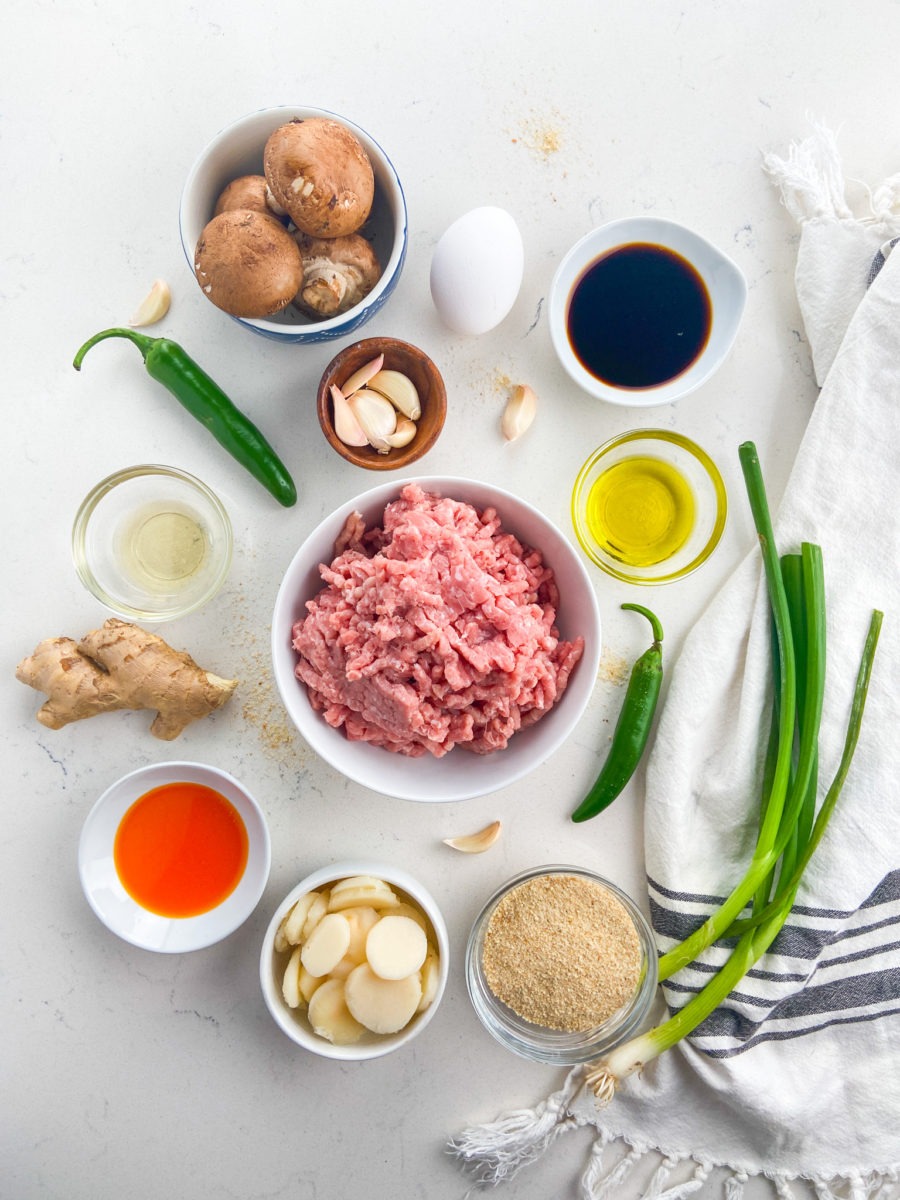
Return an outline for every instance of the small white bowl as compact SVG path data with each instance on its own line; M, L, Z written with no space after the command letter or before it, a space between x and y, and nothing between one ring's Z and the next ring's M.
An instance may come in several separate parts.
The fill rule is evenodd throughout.
M549 321L552 344L563 367L576 384L595 397L613 404L634 408L651 407L673 402L694 391L707 381L721 365L733 345L746 303L747 287L744 277L734 262L704 238L676 222L653 217L635 217L614 220L591 231L570 249L557 268L549 292ZM686 369L667 381L648 387L618 387L601 380L587 370L573 349L567 327L569 308L573 292L585 273L596 261L615 249L635 243L646 243L670 250L688 261L700 276L707 289L711 305L711 328L704 347Z
M424 886L402 869L366 860L339 862L313 872L288 893L273 915L263 940L260 958L260 981L265 1002L274 1020L286 1035L298 1045L323 1057L353 1061L377 1058L400 1048L421 1033L435 1014L445 989L449 966L449 939L445 921L434 899ZM342 879L358 875L369 875L383 880L414 901L427 917L440 960L439 981L434 998L429 1006L398 1033L387 1035L365 1034L359 1042L348 1045L336 1045L314 1033L302 1009L292 1009L285 1003L282 993L282 976L289 954L277 954L274 948L275 934L282 920L301 896Z
M181 200L179 220L182 245L192 275L196 245L205 226L211 220L217 198L228 183L245 174L263 174L263 150L270 134L290 120L324 117L336 120L351 130L361 142L371 162L375 178L375 196L372 211L361 231L371 242L383 271L374 289L358 305L334 317L317 322L292 305L269 319L231 318L255 333L280 342L310 344L345 337L369 320L387 300L398 283L407 249L407 212L404 194L395 168L383 149L368 133L343 116L322 109L290 105L263 109L248 115L221 130L203 150L190 171Z
M557 626L564 640L583 635L586 647L559 702L539 722L512 735L506 748L482 756L457 747L439 760L429 755L413 758L360 741L350 742L342 730L331 727L309 703L306 687L294 676L297 657L291 643L292 624L306 615L305 603L323 588L318 564L332 562L334 544L351 512L360 511L368 526L381 522L386 504L397 497L409 478L383 484L347 502L313 529L288 566L277 596L272 621L272 649L275 680L287 712L306 742L332 766L352 780L382 794L423 802L449 802L485 795L517 782L550 757L572 732L583 713L593 690L601 654L601 619L593 586L574 546L541 512L520 498L488 484L462 478L437 476L414 479L424 490L469 503L480 509L495 507L504 528L517 536L524 545L540 550L547 565L553 568L560 596Z
M79 873L84 894L95 914L110 931L137 947L163 953L180 953L206 948L233 933L254 911L268 879L271 856L269 833L263 813L249 792L234 777L212 766L173 760L140 768L119 779L100 796L85 821L78 848ZM219 792L236 809L245 827L248 840L248 857L243 875L234 890L216 908L197 916L184 918L163 917L140 906L125 889L117 873L113 857L115 836L123 817L134 802L154 788L179 781L200 784Z

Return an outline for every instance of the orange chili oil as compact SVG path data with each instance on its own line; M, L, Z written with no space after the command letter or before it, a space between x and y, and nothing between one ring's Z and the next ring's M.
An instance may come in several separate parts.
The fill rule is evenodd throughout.
M133 803L118 826L114 842L114 864L120 880L131 897L144 908L160 916L182 918L196 916L214 909L232 893L243 875L248 855L248 834L239 813L225 797L210 787L190 782L175 782L152 789Z

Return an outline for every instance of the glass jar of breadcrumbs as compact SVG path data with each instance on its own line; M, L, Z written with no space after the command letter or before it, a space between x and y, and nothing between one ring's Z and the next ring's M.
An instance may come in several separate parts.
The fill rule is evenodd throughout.
M555 865L532 868L511 878L490 897L472 927L466 950L466 978L470 999L480 1020L497 1041L524 1058L556 1065L573 1065L591 1060L636 1034L646 1019L658 985L657 954L650 927L639 909L623 891L595 872L581 867Z

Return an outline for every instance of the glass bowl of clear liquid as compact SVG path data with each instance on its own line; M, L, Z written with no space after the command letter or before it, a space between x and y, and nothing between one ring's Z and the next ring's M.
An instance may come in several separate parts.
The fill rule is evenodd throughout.
M146 622L174 619L198 609L219 590L230 568L233 545L232 527L227 512L218 498L201 480L176 468L153 464L130 467L105 478L92 489L78 510L72 530L72 550L76 571L83 584L101 603L119 616Z

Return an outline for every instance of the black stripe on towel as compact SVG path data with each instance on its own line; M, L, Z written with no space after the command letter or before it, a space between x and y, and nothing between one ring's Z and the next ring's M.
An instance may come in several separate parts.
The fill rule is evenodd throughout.
M707 1057L721 1059L733 1057L746 1051L754 1046L767 1041L782 1041L817 1032L836 1025L864 1023L900 1014L900 1007L877 1012L849 1017L836 1017L818 1024L800 1029L776 1030L766 1030L763 1026L763 1032L753 1037L749 1042L729 1048L701 1049Z
M693 1031L696 1037L722 1037L746 1045L770 1020L793 1021L798 1034L808 1031L800 1023L806 1018L822 1014L833 1014L852 1009L869 1008L890 1001L900 1001L900 967L809 986L777 1002L737 991ZM767 1008L764 1017L757 1021L730 1007L730 999Z
M824 919L846 919L854 915L857 911L900 899L900 869L888 873L865 900L860 903L858 909L844 910L795 905L792 911L797 914ZM664 886L647 875L648 886L662 897L678 902L704 904L714 907L721 905L726 897L718 895L677 891Z

